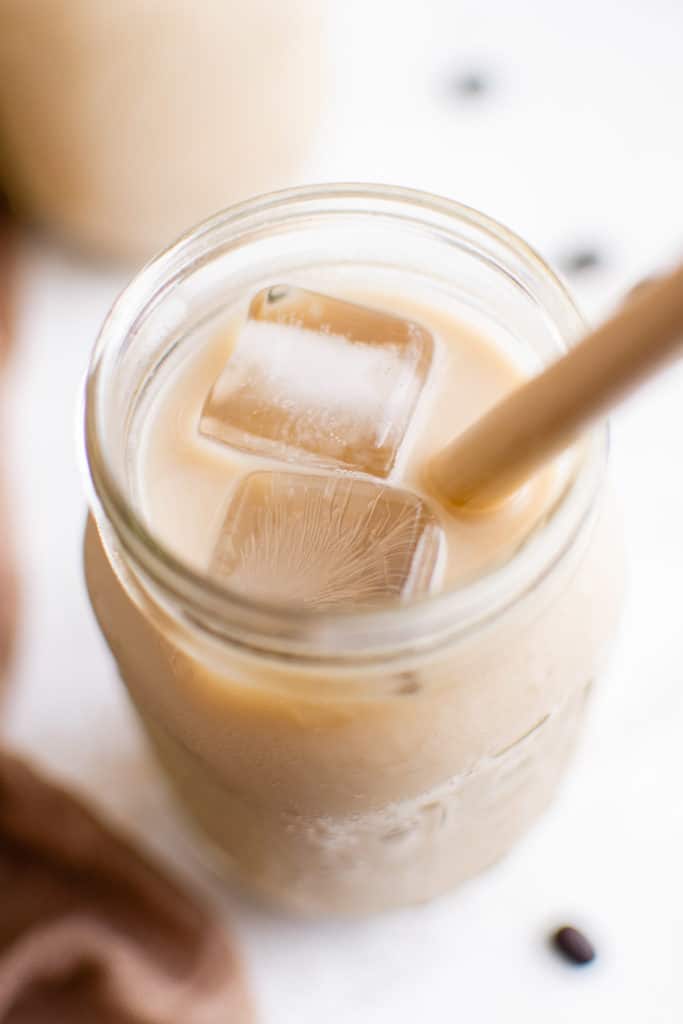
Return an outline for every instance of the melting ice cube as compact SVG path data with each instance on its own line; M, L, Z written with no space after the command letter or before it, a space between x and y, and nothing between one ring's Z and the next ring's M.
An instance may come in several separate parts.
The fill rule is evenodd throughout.
M435 577L443 542L443 531L426 504L418 497L406 491L341 474L332 476L260 471L242 478L232 498L214 550L209 572L251 598L302 604L319 608L362 607L401 598L406 599L429 592Z
M281 284L258 293L251 303L248 319L224 368L205 402L199 427L204 434L246 451L292 461L309 461L321 466L340 465L385 478L392 468L431 365L434 345L431 333L420 324L376 310Z

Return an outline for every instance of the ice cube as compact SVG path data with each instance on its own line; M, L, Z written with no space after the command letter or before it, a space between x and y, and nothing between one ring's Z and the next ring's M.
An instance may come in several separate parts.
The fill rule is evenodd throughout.
M420 324L379 311L286 285L277 285L259 292L251 302L248 319L223 370L205 402L200 423L201 433L245 451L289 461L304 461L321 466L342 466L384 478L390 473L427 376L433 356L434 343L431 333Z
M233 494L211 560L210 573L251 598L323 608L371 606L394 599L408 599L429 592L435 579L444 542L442 528L423 500L409 492L345 474L317 475L292 472L258 471L243 477Z

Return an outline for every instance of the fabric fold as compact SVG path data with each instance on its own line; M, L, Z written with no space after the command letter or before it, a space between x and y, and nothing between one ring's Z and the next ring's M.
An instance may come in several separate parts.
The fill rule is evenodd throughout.
M241 965L223 930L192 897L101 822L84 804L60 787L46 781L15 756L0 753L0 1024L187 1024L246 1024L253 1019Z

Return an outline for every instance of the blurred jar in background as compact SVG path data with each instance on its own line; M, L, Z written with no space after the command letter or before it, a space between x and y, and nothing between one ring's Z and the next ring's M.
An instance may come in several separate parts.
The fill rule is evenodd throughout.
M247 196L296 183L320 119L325 0L129 0L0 0L0 172L6 189L23 210L71 238L102 252L126 258L144 258L210 213Z

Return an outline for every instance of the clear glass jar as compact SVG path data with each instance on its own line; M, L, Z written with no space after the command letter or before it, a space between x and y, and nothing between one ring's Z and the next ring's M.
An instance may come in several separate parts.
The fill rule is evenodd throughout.
M420 901L446 890L498 859L548 805L572 749L588 693L616 623L622 588L622 555L612 507L604 487L607 433L602 427L586 438L572 477L543 521L504 564L456 589L387 611L337 613L286 609L248 600L193 570L154 536L141 514L131 471L139 425L160 370L234 299L307 268L326 269L342 282L351 269L373 282L448 304L533 366L551 360L583 329L582 321L563 285L523 242L496 223L453 202L402 189L353 185L298 189L256 199L225 211L189 234L144 269L119 298L103 328L92 359L86 398L87 454L93 486L85 549L86 577L94 609L160 763L181 803L223 865L272 902L303 913L362 912Z

